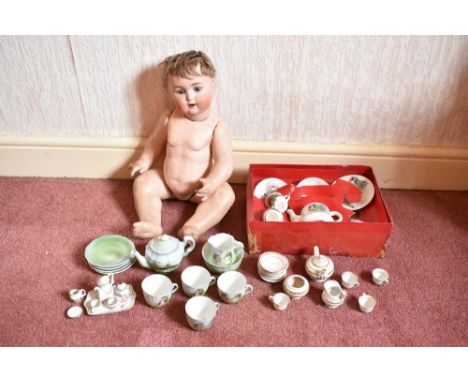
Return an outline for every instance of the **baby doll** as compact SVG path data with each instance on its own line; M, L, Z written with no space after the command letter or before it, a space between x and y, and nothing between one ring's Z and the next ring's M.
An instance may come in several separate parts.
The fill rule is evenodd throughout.
M180 238L189 235L196 239L215 225L224 217L234 202L235 196L231 187L227 182L233 171L231 136L227 126L211 111L211 104L216 88L215 78L216 70L211 61L204 53L197 51L188 51L165 58L163 62L163 82L172 102L172 107L161 115L138 160L130 165L131 177L137 175L133 187L135 206L140 221L133 224L133 235L142 238L152 238L162 234L161 219L162 200L172 198L190 201L198 205L194 214L178 232ZM165 148L165 157L161 168L152 165Z

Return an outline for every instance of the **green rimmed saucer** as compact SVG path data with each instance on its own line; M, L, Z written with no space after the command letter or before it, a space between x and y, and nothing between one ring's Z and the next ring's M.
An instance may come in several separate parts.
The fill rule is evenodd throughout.
M123 236L119 235L105 235L95 239L89 243L85 250L85 257L88 262L93 268L93 269L98 268L102 270L108 270L118 268L132 262L134 256L135 248L134 244L130 240Z

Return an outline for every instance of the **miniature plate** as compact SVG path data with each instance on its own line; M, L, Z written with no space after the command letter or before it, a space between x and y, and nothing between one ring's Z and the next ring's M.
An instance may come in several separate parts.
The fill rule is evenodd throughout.
M259 182L255 187L253 195L255 197L259 199L263 199L268 193L284 186L288 184L284 181L278 178L266 178Z
M308 186L315 186L324 185L328 186L328 182L327 182L321 178L315 177L307 177L309 178L302 179L297 185L297 187Z
M269 252L265 252L259 257L258 264L264 272L261 273L268 274L277 274L282 272L289 267L289 262L287 258L283 255L279 253L270 251Z
M79 306L73 306L67 310L67 316L70 318L76 318L80 317L83 313L83 309Z
M369 204L372 200L375 194L374 184L367 178L361 175L351 174L344 176L340 177L339 179L352 183L354 185L362 191L362 199L358 202L352 203L344 202L342 207L352 210L359 210L363 208Z

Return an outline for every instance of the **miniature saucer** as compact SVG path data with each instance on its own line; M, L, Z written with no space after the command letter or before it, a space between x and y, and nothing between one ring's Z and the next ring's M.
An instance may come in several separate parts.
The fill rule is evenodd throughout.
M275 275L281 273L288 268L289 262L287 258L283 255L279 253L271 251L263 253L259 258L258 263L259 267L267 274L273 274Z
M327 182L321 178L315 177L309 177L304 179L303 179L298 183L296 187L309 186L319 186L323 185L327 186L329 185L328 182Z
M268 178L261 180L255 187L253 195L258 199L262 199L266 196L265 195L273 191L286 185L288 184L284 181L278 178Z
M79 306L73 306L67 310L67 316L70 318L76 318L80 317L83 313L83 309Z
M358 210L363 208L369 204L372 200L375 194L374 184L367 178L364 176L355 174L351 174L338 178L344 181L350 182L362 191L362 199L358 202L352 203L344 202L342 207L352 210Z

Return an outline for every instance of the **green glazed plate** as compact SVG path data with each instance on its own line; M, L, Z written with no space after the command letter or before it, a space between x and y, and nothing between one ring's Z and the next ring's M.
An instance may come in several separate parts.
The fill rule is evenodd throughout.
M95 267L112 267L120 265L130 260L133 255L134 245L129 239L119 235L106 235L98 238L89 243L85 250L85 256L89 264Z

